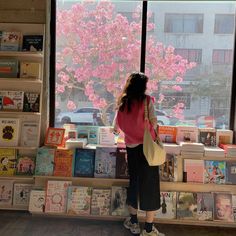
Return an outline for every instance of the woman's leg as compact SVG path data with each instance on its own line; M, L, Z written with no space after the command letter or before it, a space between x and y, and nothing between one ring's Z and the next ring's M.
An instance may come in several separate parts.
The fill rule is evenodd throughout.
M145 222L149 223L153 223L154 219L154 218L156 211L146 211L146 218Z

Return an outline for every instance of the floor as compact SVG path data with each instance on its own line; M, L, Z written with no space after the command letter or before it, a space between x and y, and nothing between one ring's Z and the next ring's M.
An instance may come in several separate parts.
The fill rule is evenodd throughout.
M32 216L28 213L24 212L4 211L0 211L0 236L132 236L127 230L122 227L122 222L112 222L85 220L72 219L66 218L59 218L36 216ZM197 227L178 225L163 225L158 226L159 231L164 233L168 236L236 236L236 229L211 227Z

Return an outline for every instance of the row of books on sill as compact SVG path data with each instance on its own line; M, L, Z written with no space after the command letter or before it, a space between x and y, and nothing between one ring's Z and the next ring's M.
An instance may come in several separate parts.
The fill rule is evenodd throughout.
M81 215L86 216L90 215L99 216L129 216L126 203L127 195L127 187L113 186L110 188L94 188L86 186L73 186L71 181L57 181L49 180L45 189L35 189L32 184L13 183L13 181L0 181L1 192L0 197L0 206L11 206L28 207L29 211L33 213L43 213L77 215ZM161 201L160 208L156 213L155 217L165 219L177 219L209 221L213 220L229 222L236 222L236 195L226 192L203 193L183 192L160 192L160 197ZM138 209L138 216L145 216L145 212Z
M36 156L17 154L15 149L0 149L0 176L26 175L47 176L73 177L108 178L126 179L129 178L128 172L127 155L125 148L106 147L88 148L76 148L75 150L57 149L44 146L37 150L37 155ZM204 160L184 159L183 177L178 176L178 168L182 167L177 165L178 156L171 154L167 154L166 161L159 169L160 173L160 180L170 182L177 181L201 183L230 184L236 184L236 161L226 161Z
M28 34L24 34L23 36L22 32L12 31L5 31L0 29L0 51L43 51L43 35L38 34L36 35Z
M0 78L9 78L14 78L33 79L40 79L41 77L41 63L36 62L24 61L20 61L14 58L0 58Z

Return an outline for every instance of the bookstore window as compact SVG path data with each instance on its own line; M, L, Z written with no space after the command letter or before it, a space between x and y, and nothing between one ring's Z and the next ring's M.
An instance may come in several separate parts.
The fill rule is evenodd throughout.
M215 17L215 22L214 33L217 34L233 34L235 26L235 16L232 14L216 14Z
M165 16L165 32L170 33L203 33L203 14L179 14L166 13Z
M233 52L232 50L222 49L215 49L213 50L212 63L215 64L229 64L227 65L231 64L232 66L233 58Z

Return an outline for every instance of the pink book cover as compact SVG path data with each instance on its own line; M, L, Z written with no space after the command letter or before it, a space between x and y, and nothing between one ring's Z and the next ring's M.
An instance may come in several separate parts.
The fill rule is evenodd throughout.
M204 181L204 162L203 160L199 160L185 159L184 162L184 168L186 173L187 171L187 182L192 182L203 183Z
M50 179L47 183L46 198L45 212L50 213L64 213L66 212L67 198L67 194L68 188L71 184L72 186L72 181L50 181Z

